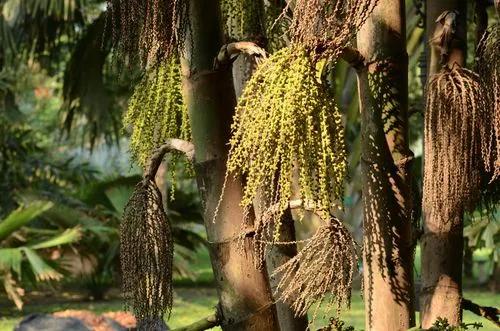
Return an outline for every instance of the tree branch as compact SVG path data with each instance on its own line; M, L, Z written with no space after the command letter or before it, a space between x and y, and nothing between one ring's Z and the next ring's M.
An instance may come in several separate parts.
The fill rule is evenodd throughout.
M498 327L500 327L500 321L499 319L500 311L498 308L481 306L467 299L463 298L461 305L462 310L467 310L477 315L485 318L489 320L494 323Z
M220 50L214 62L214 69L216 70L224 66L230 65L236 58L239 54L245 54L256 57L258 59L264 59L267 57L267 53L263 48L252 42L241 41L239 42L235 42L223 45Z
M175 331L201 331L205 330L210 329L221 324L220 320L217 316L217 314L213 314L198 321L190 325L172 330Z
M168 139L162 146L157 149L151 158L149 164L148 169L145 174L145 177L154 178L163 159L166 153L175 151L183 153L187 158L188 160L192 161L194 158L194 145L190 142L179 139L174 138L172 139Z

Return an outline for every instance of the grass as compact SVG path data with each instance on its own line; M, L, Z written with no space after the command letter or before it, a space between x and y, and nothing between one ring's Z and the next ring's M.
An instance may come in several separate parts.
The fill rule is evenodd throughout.
M174 307L168 324L171 328L175 328L185 326L213 313L217 302L217 298L216 291L212 288L186 288L182 287L177 289L174 303ZM99 313L122 310L122 303L119 299L110 301L96 302L78 302L46 303L28 304L25 308L24 315L31 313L49 313L62 310L71 309L81 309L88 310ZM359 291L354 291L351 309L342 313L341 318L349 325L354 326L356 330L360 330L364 328L364 305ZM500 295L495 295L488 292L472 291L466 291L465 296L472 299L479 304L492 306L497 305L500 300ZM0 331L10 331L19 321L23 317L18 313L14 313L10 312L10 317L0 317ZM468 323L475 322L479 322L483 323L482 331L494 331L499 330L492 323L476 316L469 312L465 312L464 317L464 322ZM325 320L318 320L315 324L316 328L326 324ZM0 307L0 315L6 311Z
M198 288L197 289L181 288L176 290L175 303L168 325L172 328L175 328L187 325L212 313L217 302L217 296L215 290ZM118 299L100 302L82 301L78 302L71 300L63 302L54 303L40 302L26 305L23 313L14 312L10 309L0 308L0 331L11 331L18 322L26 315L32 313L50 313L68 309L85 310L89 310L99 314L110 311L116 311L123 310L122 302Z
M168 325L172 328L185 326L213 313L217 302L217 295L213 285L213 278L207 251L199 251L193 264L195 268L195 277L191 279L175 279L175 290L174 307ZM30 313L49 313L69 309L80 309L89 310L99 313L122 310L122 302L118 299L114 299L100 302L84 301L80 298L58 297L58 298L38 300L27 304L24 311L20 313L7 306L0 304L0 331L11 331L22 317ZM353 294L351 309L342 313L341 318L349 325L354 326L356 330L364 330L364 305L359 291L355 290ZM500 295L477 290L465 291L464 296L479 304L487 306L497 306L500 301ZM492 323L469 312L464 312L464 319L465 323L478 322L483 323L482 331L492 331L499 330ZM315 324L315 328L325 325L327 321L319 319ZM417 275L419 270L417 265Z

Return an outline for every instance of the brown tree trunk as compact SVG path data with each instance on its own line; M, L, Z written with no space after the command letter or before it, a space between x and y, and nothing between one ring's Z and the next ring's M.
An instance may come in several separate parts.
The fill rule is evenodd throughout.
M358 73L361 117L362 170L364 217L363 271L367 330L393 331L406 330L414 325L413 256L411 217L411 185L409 172L412 156L408 146L407 87L408 57L406 53L405 5L403 0L381 0L358 35L357 41L359 50L369 65Z
M241 180L228 178L217 218L214 223L214 215L223 187L226 169L227 147L230 131L230 125L235 104L235 97L230 68L225 68L215 71L213 67L214 59L223 43L218 0L194 0L189 2L189 29L182 53L183 77L184 92L189 110L195 148L195 172L202 197L204 217L210 249L211 260L220 301L220 309L223 321L222 330L280 330L265 270L259 271L253 266L254 251L252 238L247 238L242 248L235 238L242 232L243 210L239 205L242 195Z
M461 213L450 219L443 219L447 216L440 215L441 210L433 211L423 209L424 223L424 233L421 244L422 254L422 286L420 302L421 310L421 323L423 328L429 328L439 317L447 319L450 324L455 325L461 323L462 273L463 249L463 221ZM465 65L466 51L466 1L460 0L448 0L444 1L427 1L427 20L426 25L428 40L432 42L436 27L436 20L445 10L457 10L459 14L457 24L456 39L452 42L447 63L452 64ZM441 68L439 51L434 45L431 49L428 78L437 72Z

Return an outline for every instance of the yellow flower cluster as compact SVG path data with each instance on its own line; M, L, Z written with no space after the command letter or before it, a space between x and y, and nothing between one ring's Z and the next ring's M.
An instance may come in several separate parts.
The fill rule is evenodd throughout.
M346 157L343 128L340 112L325 87L318 79L316 66L306 50L298 45L277 52L259 66L246 86L237 107L232 130L231 147L226 168L229 175L241 175L245 177L244 196L241 203L248 212L258 195L261 205L259 209L266 213L272 212L275 225L275 240L278 236L280 218L288 207L292 194L292 176L297 176L301 200L314 201L319 210L328 211L342 205L343 183L346 173Z
M149 158L155 149L162 145L168 138L177 138L190 140L191 134L189 124L187 107L183 103L181 87L180 64L176 58L163 62L150 70L136 87L123 120L125 127L131 128L130 151L133 159L145 168Z

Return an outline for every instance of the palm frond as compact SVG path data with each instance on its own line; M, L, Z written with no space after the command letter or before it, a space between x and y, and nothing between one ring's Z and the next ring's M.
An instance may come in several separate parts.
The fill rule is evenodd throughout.
M3 275L1 275L0 279L3 280L3 285L9 299L14 302L18 310L21 310L23 306L23 302L21 297L24 295L24 290L21 288L17 286L17 283L13 277L11 273L7 273Z
M113 108L112 97L112 92L105 84L104 69L107 57L110 51L110 47L106 41L106 27L104 14L102 14L88 26L80 39L78 40L65 71L63 91L64 103L62 109L64 116L64 129L69 134L72 130L75 122L83 123L82 133L84 141L89 141L92 148L97 138L103 136L110 142L117 139L120 125L120 113Z
M14 271L17 275L21 275L21 270L22 256L21 251L17 248L0 248L0 273L3 274L7 272Z
M59 280L63 278L63 275L56 270L47 263L43 259L34 249L27 247L21 247L20 249L24 254L37 281Z
M7 0L3 2L0 14L6 24L3 29L8 37L9 42L0 43L1 48L8 57L8 59L12 65L16 65L20 59L37 58L41 55L59 55L58 46L66 43L71 42L77 38L81 29L85 22L84 14L84 7L88 1L86 0Z
M4 220L0 222L0 242L9 236L14 232L30 222L53 206L53 202L41 201L33 202L33 203L26 207L21 207L9 214Z
M78 226L74 228L67 229L63 232L49 239L43 241L36 244L29 245L28 247L35 250L40 249L45 249L73 243L77 242L81 239L82 235L82 228Z

